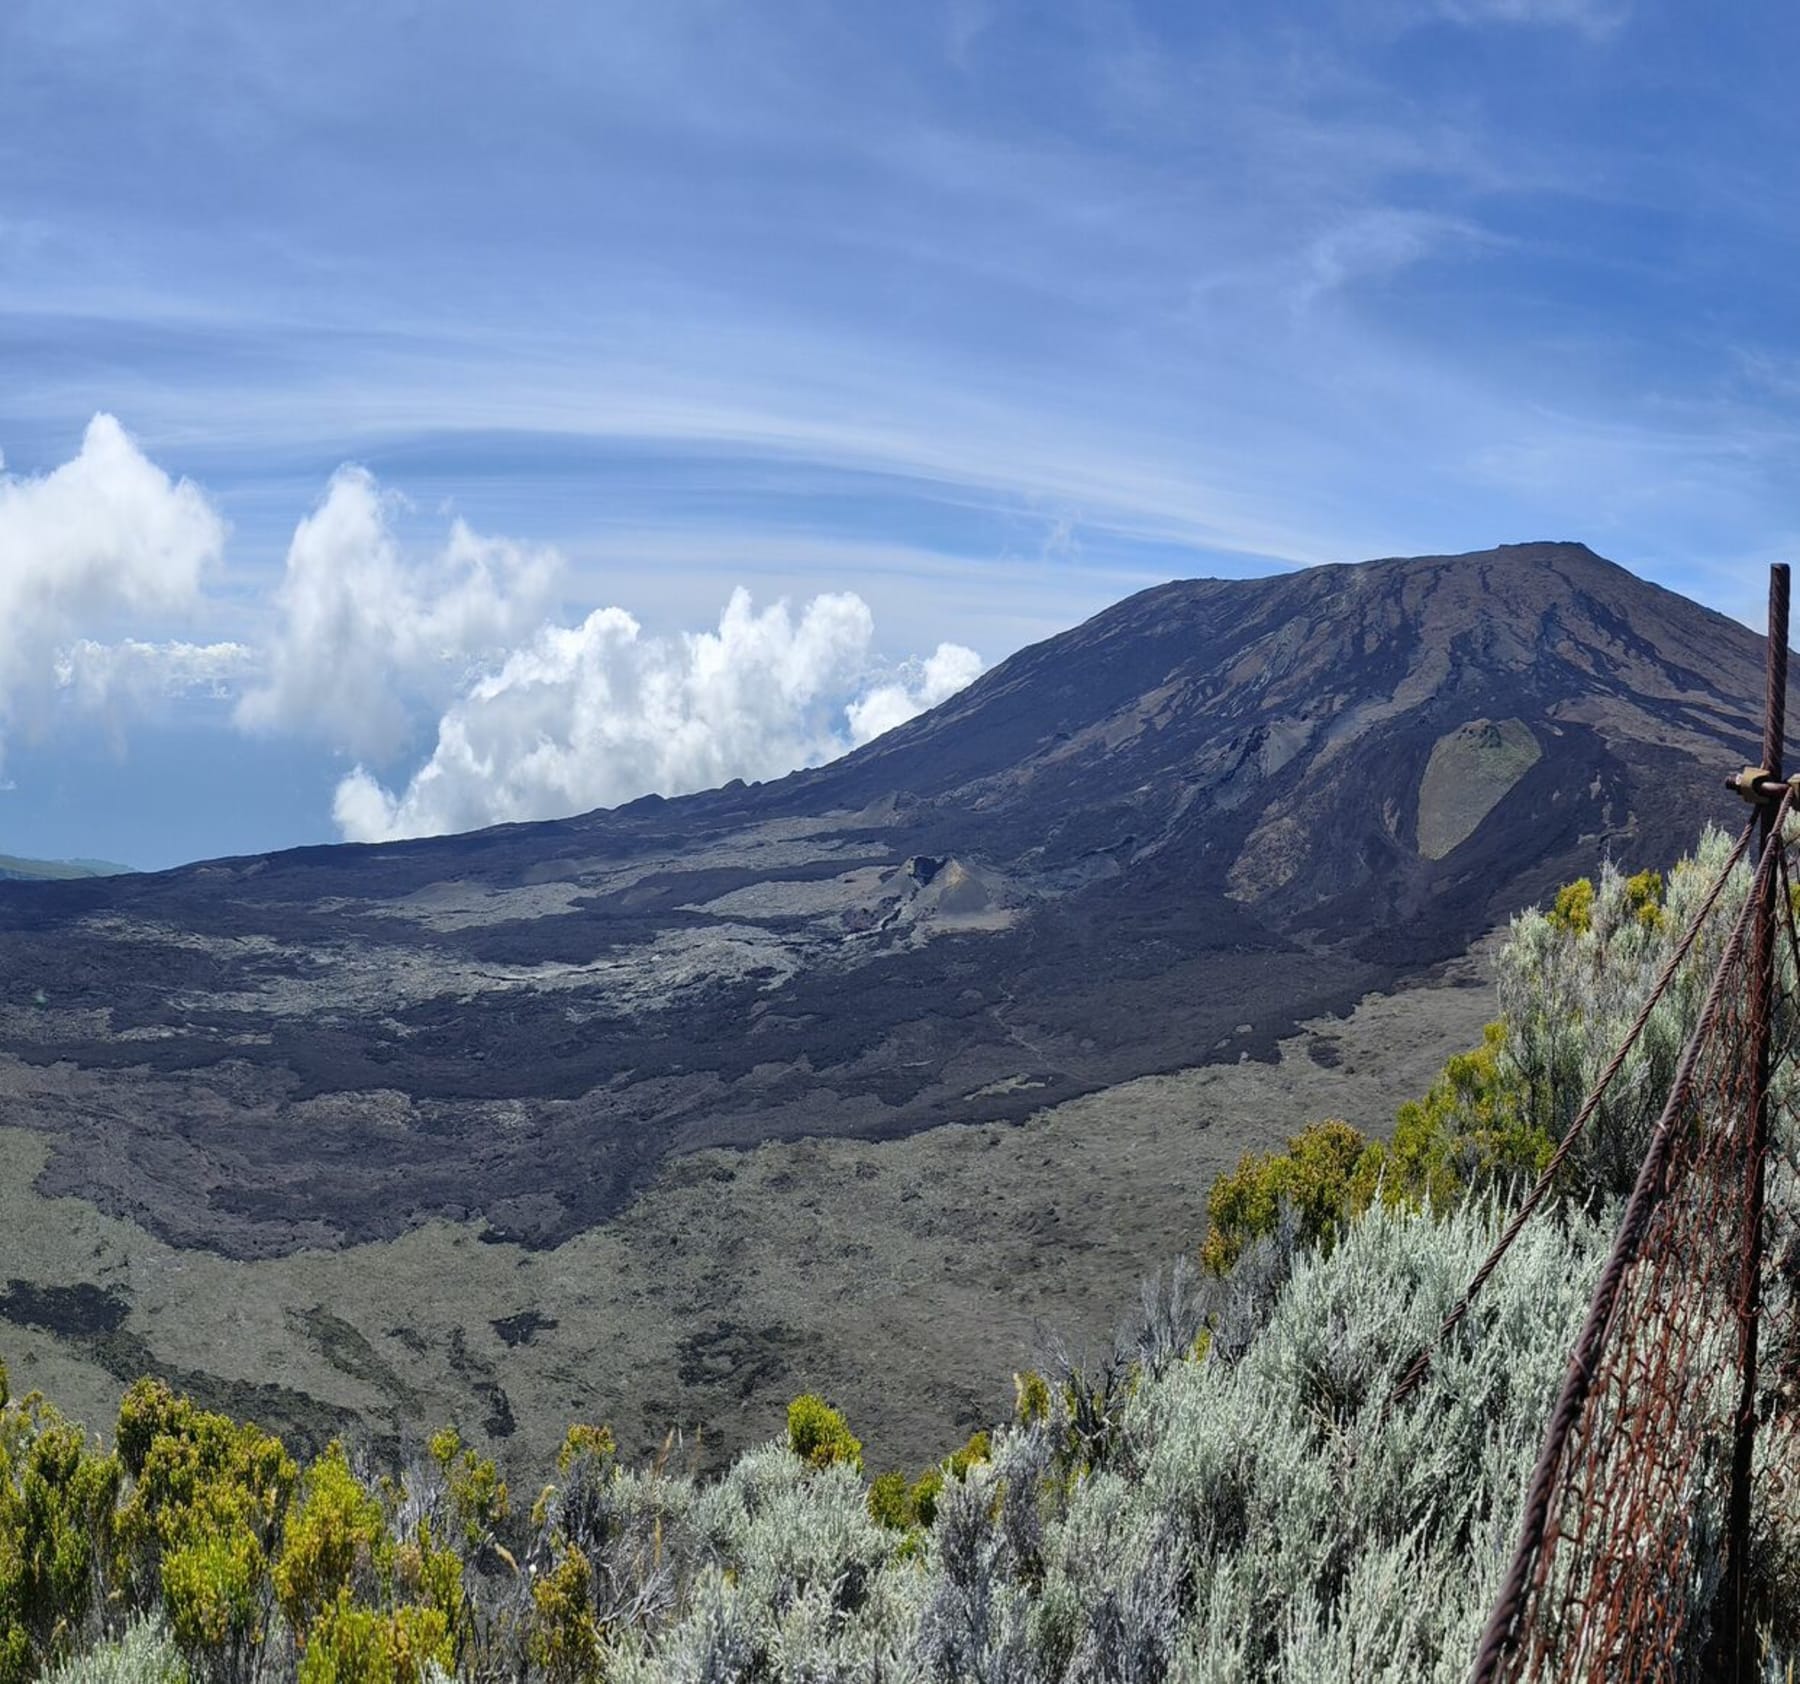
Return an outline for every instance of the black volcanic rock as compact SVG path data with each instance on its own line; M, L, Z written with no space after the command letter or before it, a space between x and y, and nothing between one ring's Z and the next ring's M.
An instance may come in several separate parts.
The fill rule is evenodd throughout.
M1634 865L1666 863L1728 806L1719 779L1755 752L1762 644L1752 632L1570 544L1532 544L1467 555L1319 568L1263 580L1178 582L1149 590L1007 661L944 706L832 765L782 780L556 821L393 845L305 849L148 876L0 887L1 1052L10 1064L0 1118L54 1138L45 1190L78 1192L174 1241L249 1256L395 1234L429 1216L484 1217L490 1237L551 1244L616 1212L672 1152L813 1134L890 1137L947 1121L998 1121L1133 1075L1267 1050L1295 1024L1436 962L1608 852Z

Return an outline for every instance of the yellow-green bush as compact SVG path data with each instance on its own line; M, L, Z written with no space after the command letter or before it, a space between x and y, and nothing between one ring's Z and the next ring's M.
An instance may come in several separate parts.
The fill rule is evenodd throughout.
M66 1652L81 1630L110 1541L120 1470L116 1457L101 1455L87 1443L84 1433L35 1393L11 1403L4 1368L0 1366L0 1684L16 1684Z
M528 1651L531 1659L549 1684L585 1684L600 1677L604 1647L602 1630L592 1611L592 1566L583 1552L571 1545L565 1545L554 1567L540 1575L532 1587L532 1612Z
M1661 873L1653 870L1645 870L1626 878L1624 887L1627 904L1635 921L1652 930L1661 929L1666 921L1664 880Z
M1519 1076L1509 1056L1507 1024L1489 1023L1480 1047L1451 1057L1425 1097L1401 1105L1390 1142L1370 1141L1344 1121L1321 1122L1293 1137L1285 1152L1244 1156L1235 1170L1217 1178L1208 1196L1209 1231L1201 1250L1202 1262L1217 1274L1227 1273L1249 1243L1274 1231L1284 1205L1292 1211L1297 1242L1329 1247L1345 1225L1378 1198L1390 1207L1445 1213L1470 1191L1504 1178L1540 1174L1555 1144L1547 1131L1529 1119ZM1576 896L1572 916L1586 917L1590 902ZM1659 906L1645 888L1641 905Z
M868 1506L873 1519L895 1531L930 1527L935 1519L938 1499L948 1478L964 1481L973 1467L991 1460L991 1441L988 1432L979 1430L941 1462L925 1470L909 1486L903 1474L889 1471L872 1482L868 1495Z
M165 1550L161 1563L162 1593L173 1633L183 1652L207 1667L232 1675L238 1670L234 1659L261 1645L266 1634L266 1557L246 1528L231 1527L217 1530L203 1530Z
M1053 1397L1048 1382L1039 1372L1032 1370L1014 1373L1015 1400L1014 1417L1016 1424L1027 1426L1049 1417Z
M879 1524L894 1530L906 1530L912 1523L912 1513L908 1498L908 1484L904 1473L889 1470L871 1481L867 1501L870 1514Z
M988 1462L991 1458L991 1442L989 1434L983 1430L977 1430L962 1447L952 1453L945 1465L949 1473L958 1480L966 1479L969 1472L974 1466Z
M201 1410L157 1379L137 1381L120 1403L118 1453L133 1482L118 1517L120 1536L141 1591L157 1585L176 1640L197 1670L214 1676L235 1678L264 1639L274 1595L268 1564L297 1481L297 1468L280 1440L247 1423Z
M493 1461L464 1446L455 1430L447 1427L428 1440L428 1453L444 1475L454 1519L466 1548L474 1552L492 1541L509 1514L509 1492Z
M282 1551L272 1570L278 1601L298 1640L303 1643L314 1621L348 1589L359 1567L370 1576L387 1540L387 1524L381 1503L354 1476L341 1445L335 1440L307 1469L298 1503L287 1520Z
M558 1453L557 1466L560 1473L567 1474L573 1463L584 1459L596 1465L610 1466L616 1460L617 1450L615 1437L609 1427L577 1423L568 1429Z
M1570 933L1587 933L1591 928L1595 894L1593 882L1585 876L1564 886L1556 895L1551 911L1546 915L1554 926Z
M445 1616L436 1609L405 1605L386 1612L359 1607L345 1590L319 1618L299 1662L298 1684L423 1684L433 1667L447 1671L455 1659Z
M1400 1106L1392 1142L1372 1156L1361 1172L1366 1190L1371 1176L1378 1179L1381 1198L1391 1206L1445 1212L1473 1186L1485 1186L1500 1177L1538 1174L1555 1145L1546 1133L1526 1120L1518 1082L1506 1056L1507 1026L1498 1022L1487 1025L1481 1047L1453 1056L1424 1098Z
M1201 1253L1203 1264L1216 1273L1225 1273L1251 1241L1274 1231L1283 1204L1294 1211L1297 1239L1306 1244L1328 1243L1352 1211L1352 1195L1357 1169L1371 1143L1357 1130L1341 1120L1318 1123L1290 1139L1286 1152L1244 1155L1235 1170L1217 1178L1208 1196L1209 1228Z
M844 1463L860 1474L862 1468L862 1444L851 1432L843 1415L816 1394L804 1394L790 1403L787 1414L788 1441L793 1452L815 1468Z

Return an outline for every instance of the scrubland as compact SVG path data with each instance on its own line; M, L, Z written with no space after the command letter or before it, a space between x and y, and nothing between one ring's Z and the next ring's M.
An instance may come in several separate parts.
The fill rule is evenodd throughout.
M576 1424L534 1490L509 1490L494 1465L448 1430L386 1464L358 1444L333 1444L303 1468L277 1437L141 1381L106 1436L72 1424L36 1395L0 1401L0 1681L171 1681L676 1680L1445 1679L1461 1677L1506 1556L1547 1407L1636 1161L1743 883L1741 873L1565 1168L1554 1201L1525 1231L1416 1394L1390 1409L1392 1385L1456 1299L1624 1031L1727 850L1712 834L1668 879L1606 870L1516 921L1497 961L1501 1019L1376 1141L1342 1122L1306 1119L1286 1151L1245 1159L1196 1211L1190 1254L1152 1274L1101 1354L1056 1352L1017 1378L1014 1410L922 1470L867 1466L852 1420L813 1394L794 1399L785 1434L706 1478L678 1440L650 1459L623 1457L604 1423ZM1763 1516L1759 1615L1774 1655L1792 1625L1782 1538Z

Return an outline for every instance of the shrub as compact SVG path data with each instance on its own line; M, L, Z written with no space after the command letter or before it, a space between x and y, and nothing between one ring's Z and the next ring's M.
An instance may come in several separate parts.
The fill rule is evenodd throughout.
M1391 1205L1445 1212L1469 1192L1483 1192L1498 1181L1538 1175L1547 1162L1556 1142L1527 1115L1519 1076L1508 1052L1509 1030L1504 1021L1487 1024L1481 1047L1449 1058L1443 1072L1422 1100L1400 1106L1392 1141L1362 1166L1363 1188Z
M1273 1233L1283 1204L1293 1207L1301 1244L1329 1243L1352 1212L1357 1169L1369 1148L1370 1142L1348 1123L1332 1120L1313 1125L1292 1138L1285 1153L1245 1154L1234 1171L1218 1178L1208 1195L1209 1231L1201 1250L1202 1263L1215 1274L1226 1274L1251 1240Z
M1034 1370L1014 1374L1015 1400L1014 1419L1017 1424L1026 1426L1047 1419L1051 1408L1051 1388L1041 1374Z
M915 1523L906 1476L898 1471L890 1471L878 1476L870 1485L868 1497L869 1512L878 1523L891 1529L903 1531Z
M188 1672L164 1622L155 1618L133 1619L116 1642L106 1643L66 1662L46 1676L45 1684L188 1684Z
M279 1440L248 1424L200 1410L153 1378L135 1383L120 1405L118 1452L133 1481L119 1513L120 1530L141 1595L159 1588L173 1634L196 1674L227 1679L242 1677L265 1638L274 1600L268 1562L297 1479L295 1464Z
M428 1453L444 1475L452 1515L466 1548L474 1552L492 1543L509 1514L509 1493L493 1461L464 1446L455 1430L447 1427L428 1440ZM582 1429L571 1429L571 1439Z
M1633 917L1639 924L1652 931L1659 931L1666 926L1667 920L1664 911L1664 885L1661 873L1653 870L1643 870L1627 878L1624 883L1625 899Z
M581 1550L566 1545L554 1568L540 1576L532 1586L533 1611L529 1644L530 1659L549 1684L580 1684L600 1678L603 1644L602 1629L592 1613L593 1575L591 1564Z
M298 1666L298 1684L427 1684L434 1671L447 1671L454 1661L447 1623L439 1610L405 1605L385 1613L357 1606L345 1590L317 1622Z
M790 1404L787 1414L788 1442L792 1452L817 1469L841 1463L859 1473L862 1466L862 1443L853 1436L842 1414L815 1394L803 1394Z
M1580 917L1568 911L1528 912L1516 918L1495 966L1502 1017L1506 1027L1504 1058L1522 1128L1546 1140L1558 1140L1625 1035L1720 869L1731 845L1723 832L1708 828L1691 857L1679 862L1664 882L1651 872L1628 877L1606 864L1580 900ZM1628 1192L1687 1035L1698 1017L1703 991L1748 886L1748 870L1740 864L1705 931L1680 969L1566 1164L1562 1191L1592 1207Z
M1584 877L1564 886L1556 896L1548 919L1555 927L1573 934L1585 934L1591 930L1594 899L1594 886L1590 879Z
M0 1369L0 1684L32 1678L40 1668L67 1653L80 1635L111 1540L113 1511L121 1474L117 1460L91 1449L82 1431L34 1393L12 1404Z
M368 1577L387 1538L386 1519L380 1502L360 1484L350 1469L341 1444L334 1440L307 1470L298 1504L288 1519L282 1551L274 1566L274 1585L283 1614L302 1644L314 1620L348 1588L359 1566Z

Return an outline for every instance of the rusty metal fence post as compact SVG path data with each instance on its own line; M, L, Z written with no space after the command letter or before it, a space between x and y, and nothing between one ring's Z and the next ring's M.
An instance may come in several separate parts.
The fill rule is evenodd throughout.
M1731 1476L1725 1536L1725 1560L1709 1675L1733 1684L1751 1678L1758 1671L1747 1616L1753 1468L1766 1171L1769 1131L1770 1046L1774 1009L1778 896L1783 892L1780 874L1764 873L1753 929L1749 1060L1752 1089L1735 1301L1739 1359L1739 1397L1733 1421ZM1780 783L1784 774L1790 571L1786 563L1771 566L1767 638L1765 714L1761 768L1768 783ZM1765 792L1759 810L1759 856L1783 841L1774 831L1776 800Z

